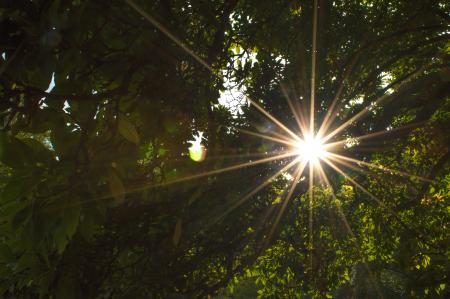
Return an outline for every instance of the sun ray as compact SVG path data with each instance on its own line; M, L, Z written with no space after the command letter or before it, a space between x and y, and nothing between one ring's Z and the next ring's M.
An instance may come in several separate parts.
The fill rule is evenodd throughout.
M337 113L341 108L345 101L342 101L336 108L336 105L340 98L344 88L344 84L348 79L353 70L356 63L361 55L362 51L359 51L353 58L348 69L346 69L345 73L342 79L337 92L333 99L331 104L328 109L323 121L319 128L317 135L322 138L323 133L327 131L330 125L334 120L337 115Z
M295 152L289 151L285 153L273 156L254 161L243 163L222 168L215 170L210 171L184 177L165 182L159 183L145 184L138 186L130 187L125 190L124 195L144 191L151 188L162 187L175 184L197 179L209 176L216 175L226 172L261 164L290 157L297 155ZM107 194L79 202L73 204L73 206L84 204L88 202L91 202L108 199L115 197L111 194Z
M164 34L176 44L179 46L193 58L207 69L214 74L215 73L211 66L203 59L197 55L184 43L174 35L158 21L147 13L141 8L132 0L124 0L127 4L137 12L154 26Z
M285 135L280 133L275 130L271 130L270 134L273 135L273 136L286 141L295 141L295 140Z
M406 130L410 130L418 127L424 124L426 122L424 121L420 121L422 122L418 122L389 130L387 130L379 131L355 137L351 137L351 139L357 141L364 140L368 139L397 133ZM337 141L328 143L325 146L328 148L332 148L341 145L345 144L348 142L348 138Z
M283 174L283 173L287 171L299 162L299 158L295 158L295 159L279 170L273 175L267 179L261 184L259 185L254 189L236 202L229 208L220 216L218 218L215 222L219 221L235 209L244 203L249 199L255 195L264 188L271 183L279 176Z
M312 42L311 65L311 77L310 81L311 81L310 91L311 95L310 100L310 122L309 131L312 136L314 134L314 130L315 98L315 93L316 67L317 45L317 33L318 5L318 1L314 0L313 15L313 33Z
M150 185L133 190L132 192L141 191L147 188L152 187L158 187L170 185L196 179L231 171L252 166L261 164L294 156L297 154L292 152L288 152L286 153L273 156L253 161L230 166L218 169L197 174L180 178L165 182L157 184Z
M374 168L390 173L395 174L413 179L417 179L426 182L431 183L435 182L434 181L424 177L411 174L402 171L391 169L382 165L379 165L352 158L346 156L333 153L328 153L328 157L331 158L333 157L337 160L341 159L344 160L358 164L364 165L370 168Z
M417 236L421 239L423 239L423 233L419 232L415 229L412 229L405 224L399 217L395 211L394 211L390 208L383 202L377 198L377 197L372 194L365 188L340 169L333 163L326 158L323 160L334 169L342 175L359 189L371 199L378 203L378 204L389 212L403 227L409 231L411 231L415 232Z
M324 158L323 161L324 161L335 170L342 175L353 184L371 198L371 199L384 206L384 203L376 197L373 195L366 189L358 183L343 171L327 158Z
M295 175L293 179L288 193L285 198L281 207L273 224L266 241L266 244L269 244L274 234L288 204L291 198L298 181L300 178L305 168L307 163L303 160L302 162L298 164Z
M361 167L344 160L340 159L342 160L337 159L334 157L329 156L328 159L329 159L344 166L348 168L364 175L366 175L369 173L365 169Z
M346 229L351 236L352 238L356 239L355 235L354 234L342 209L339 205L336 205L337 211L338 209L338 214L343 222ZM325 184L330 191L333 199L335 200L337 199L333 188L321 165L318 166L318 171L321 175L321 176L324 180Z
M153 25L164 34L182 48L188 54L209 70L213 75L219 78L220 77L207 62L194 53L186 44L181 41L168 30L160 23L155 19L148 14L137 5L134 1L130 0L124 0L127 4ZM281 128L290 135L296 140L299 139L297 135L279 121L263 108L254 101L247 96L247 100L262 113Z
M286 140L259 133L254 132L244 129L238 129L239 131L248 135L250 135L273 141L287 145L292 146L296 146L297 143L294 141L290 140Z
M358 146L353 149L353 151L361 153L379 153L385 150L387 148L385 147L377 146L379 147L370 146Z
M340 125L331 132L324 137L323 136L324 143L332 138L337 134L344 130L352 124L359 120L373 110L373 109L381 104L388 99L395 96L395 94L386 93L381 96L374 101L373 101L356 114L351 117L346 121ZM400 82L392 86L392 88L395 88L398 94L398 90L403 87L410 83L412 78L419 76L425 70L431 65L427 64L416 70L410 75L409 79Z
M309 134L310 138L315 138L314 129L314 125L315 121L314 117L315 111L315 93L316 67L317 45L318 5L318 1L314 0L313 5L313 27L311 61L311 76L310 95L311 93L310 102L310 115ZM309 163L309 192L308 190L309 198L309 232L310 236L309 243L310 250L309 261L311 272L311 283L314 284L313 261L314 240L313 233L313 201L314 169L314 161L310 160Z
M353 163L346 161L346 160L330 156L327 157L332 160L334 160L333 161L342 165L359 173L366 176L370 176L372 174L370 173L357 163ZM417 189L413 186L410 186L415 189ZM374 178L375 178L373 175L371 176Z
M274 214L276 210L277 206L272 204L269 207L262 217L258 220L258 224L255 228L255 231L261 231L265 229L271 221L272 220L269 220L274 218ZM264 230L262 233L262 239L259 240L258 249L254 251L259 251L259 255L263 255L264 254L264 250L268 248L267 247L270 241L264 234Z
M124 195L144 191L151 188L162 187L173 184L196 179L212 175L221 174L221 173L239 169L269 162L285 158L287 158L297 155L291 151L284 151L284 154L281 154L263 159L251 162L244 163L219 169L217 170L207 172L181 178L163 183L150 184L146 184L142 186L136 186L129 188L125 191ZM252 195L248 194L244 200L240 200L241 202L236 206L238 206L255 194L270 183L278 176L289 169L296 163L298 163L299 158L296 158L280 170L274 175L268 179L263 184L265 185L257 187L257 190L251 191ZM115 196L111 194L107 194L89 199L71 203L62 208L66 208L78 206L91 202L99 201L101 200L110 199ZM61 207L57 208L51 208L43 209L42 212L46 212L61 209Z
M313 17L312 40L311 65L310 92L310 98L309 133L310 145L315 139L314 128L315 118L314 120L315 108L315 93L316 67L317 45L318 5L318 1L314 0L313 5ZM314 169L314 165L315 159L307 161L308 160L303 160L309 162L309 189L308 193L309 197L309 240L309 250L310 248L309 262L311 273L311 284L314 284L313 261L314 238L313 237L313 201ZM322 149L323 142L320 142L320 148Z
M341 170L333 163L326 158L322 159L329 165L353 184L371 199L377 203L389 213L405 230L414 234L417 238L426 243L431 244L425 239L426 234L419 231L415 226L405 224L397 214L394 210L387 206L380 200L375 196L368 191L368 190L358 183L348 175Z
M298 135L293 132L278 120L253 100L247 97L247 100L256 108L269 119L279 126L283 130L294 138L294 140L299 140L299 139Z
M313 226L313 203L314 189L313 191L314 183L314 167L313 163L309 163L309 187L308 191L309 205L309 217L308 215L309 223L308 227L309 231L309 253L310 251L309 260L309 264L311 271L312 279L314 276L313 269L313 255L314 247Z
M281 84L281 88L283 93L290 108L295 118L299 129L303 136L305 136L307 134L306 125L302 116L301 115L298 107L294 107L294 104L291 99L284 85L285 84Z
M291 150L277 150L279 151L263 152L252 152L232 154L228 154L209 156L207 155L202 162L204 164L211 161L220 160L225 160L230 161L238 159L252 158L263 157L271 155L275 155L286 154L291 152ZM186 162L186 156L183 155L178 158L172 157L170 159L170 165L185 164ZM136 162L136 160L130 159L130 164ZM101 167L105 166L104 162Z
M215 77L221 78L208 63L197 55L187 45L181 41L168 30L160 23L148 14L137 5L134 1L130 0L123 0L137 12L154 26L179 46L187 53L211 72ZM287 133L292 136L295 140L299 140L299 137L283 124L263 108L258 104L247 96L246 99L256 108L263 114L276 124Z
M368 265L367 258L363 255L360 244L356 236L351 228L346 216L341 206L331 204L336 207L337 213L341 219L342 222L348 233L352 239L355 247L369 275L370 280L377 291L378 295L380 295L380 298L384 298L378 284L375 279L373 273ZM321 165L319 164L317 167L318 171L321 175L324 180L325 184L330 191L334 202L337 199L333 188L328 178Z
M204 162L208 161L224 159L229 159L246 158L257 157L266 156L269 154L265 152L264 153L260 152L249 152L251 153L233 154L228 154L220 155L208 156L203 160ZM282 154L290 152L291 151L283 150L281 151L274 151L270 153L272 154ZM175 159L173 160L178 160L184 162L186 161L185 157L180 159Z

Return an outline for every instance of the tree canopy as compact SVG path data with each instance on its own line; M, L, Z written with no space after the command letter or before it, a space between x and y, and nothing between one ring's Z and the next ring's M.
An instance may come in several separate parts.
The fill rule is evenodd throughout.
M3 298L447 298L450 294L450 203L450 35L449 31L450 7L448 1L426 0L407 1L369 0L359 1L289 0L134 0L115 1L5 0L0 7L0 293ZM308 126L311 108L314 112L313 128L327 127L334 153L347 158L318 162L321 169L298 176L288 168L294 159L288 131L305 139L298 123Z

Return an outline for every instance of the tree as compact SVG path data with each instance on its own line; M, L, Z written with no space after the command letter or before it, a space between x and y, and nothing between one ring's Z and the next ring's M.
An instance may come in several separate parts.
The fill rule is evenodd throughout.
M387 130L391 133L358 140L358 145L340 149L352 158L383 166L366 168L362 173L350 168L343 174L323 166L337 197L333 198L330 187L319 184L314 187L313 234L308 230L308 186L304 180L296 184L287 209L282 213L289 177L279 177L251 197L245 196L287 163L277 160L241 168L232 165L262 158L287 149L283 144L245 134L249 129L259 135L278 135L286 133L254 108L256 103L298 134L295 117L284 97L292 99L297 112L309 111L314 1L90 1L41 1L4 1L1 12L2 63L0 69L1 118L0 147L1 174L0 237L0 291L5 298L192 298L218 294L231 297L235 289L262 297L298 298L396 298L403 296L436 298L448 295L448 198L450 194L449 157L449 65L448 4L443 1L318 1L316 94L316 126L328 120L334 129L366 107L370 108L364 118L340 131L335 140ZM255 105L238 105L235 113L218 102L221 93L231 86L250 98ZM204 132L202 153L193 161L188 158L189 142L198 131ZM390 175L384 167L400 171ZM411 178L398 172L414 174ZM348 230L342 216L347 216ZM314 248L307 243L312 237Z

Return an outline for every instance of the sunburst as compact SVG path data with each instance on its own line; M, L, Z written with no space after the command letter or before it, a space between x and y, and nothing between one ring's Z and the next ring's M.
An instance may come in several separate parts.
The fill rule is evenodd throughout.
M359 160L337 153L344 151L347 138L339 139L335 137L351 125L360 120L370 112L374 105L381 105L391 94L386 94L380 97L344 122L333 128L334 121L341 107L339 100L343 90L344 82L351 71L353 63L358 59L359 55L355 56L351 65L347 71L333 100L319 128L315 131L315 101L317 18L318 0L314 0L314 10L312 34L311 76L310 81L310 109L308 119L302 118L303 113L292 103L296 101L289 97L283 85L281 87L291 110L296 120L300 134L297 134L276 118L254 100L248 99L249 103L278 127L283 133L273 131L268 134L262 134L243 129L237 129L242 133L278 143L287 150L272 153L267 157L258 160L230 166L176 179L159 184L157 186L179 183L189 180L205 177L273 161L291 158L291 161L279 169L271 176L228 208L216 219L221 219L250 199L256 194L286 172L295 168L291 182L286 191L283 201L270 231L266 239L266 244L270 241L277 227L302 175L308 167L309 172L308 193L310 207L309 212L309 225L310 251L314 249L312 236L313 224L314 177L316 172L323 183L331 192L331 197L336 198L332 187L322 165L327 165L343 176L355 186L389 212L396 216L395 212L387 208L382 201L373 195L336 164L339 164L356 168L365 173L363 166L414 179L430 182L429 179L379 165ZM124 0L132 8L213 74L217 75L213 68L185 44L168 31L164 26L143 10L131 0ZM359 251L359 244L342 210L337 211L352 238ZM352 137L356 141L375 137L394 132L394 129L390 132L374 132L361 136ZM410 79L420 75L431 65L426 65L410 75ZM406 80L391 88L396 91L409 82ZM136 191L156 186L152 183L129 191ZM310 254L310 268L312 269L312 254ZM369 267L365 264L370 276L372 276ZM362 253L360 259L365 260ZM399 221L399 217L394 217Z
M314 164L320 163L320 160L328 156L328 152L326 150L327 144L325 144L323 140L318 136L310 135L306 135L304 138L296 143L295 150L303 162L308 162Z

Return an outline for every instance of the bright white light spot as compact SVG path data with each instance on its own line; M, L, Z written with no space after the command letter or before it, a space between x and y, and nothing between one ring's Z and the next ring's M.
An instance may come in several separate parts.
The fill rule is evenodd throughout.
M45 92L50 93L53 89L55 86L55 80L54 75L55 77L55 73L53 71L51 81L50 80L49 85ZM45 98L46 97L42 97L41 99L41 103L39 107L40 109L44 109L45 108L49 106L44 102Z
M362 95L358 95L358 96L354 98L349 101L349 104L351 107L362 104L364 101L364 96Z
M63 111L68 114L70 114L69 108L70 110L70 105L66 99L64 102Z
M381 82L381 86L382 88L386 88L389 84L391 84L394 78L393 78L392 74L391 74L387 72L381 72L380 76ZM391 94L395 91L391 88L389 88L386 90L386 94Z
M52 91L55 86L55 77L54 79L55 73L52 73L52 77L48 87L46 91L48 93Z
M246 90L244 86L242 88L234 87L229 88L229 86L226 87L230 89L225 90L227 91L220 92L220 97L218 100L219 104L229 110L231 114L235 117L244 113L242 109L248 102L246 97L244 93Z
M327 153L324 147L323 141L316 136L307 135L305 138L297 143L297 151L302 161L307 162L316 162L320 159L326 157Z
M359 142L357 138L349 137L345 140L345 145L344 143L345 148L350 148L355 146L359 144Z
M221 91L218 101L220 105L226 108L234 118L244 113L242 109L245 105L251 105L246 96L247 88L245 84L237 84L240 83L230 79L235 69L243 68L246 64L252 66L259 61L256 59L257 53L249 50L246 51L238 45L234 45L232 49L234 58L232 62L228 63L227 67L222 72L222 77L224 81L224 85L225 91Z
M289 181L291 181L295 178L289 173L286 172L282 174L283 178Z
M189 148L189 155L192 160L196 162L200 162L204 160L206 155L206 149L202 143L201 144L203 137L203 132L198 131L198 135L193 135L194 140L188 141L191 145Z

